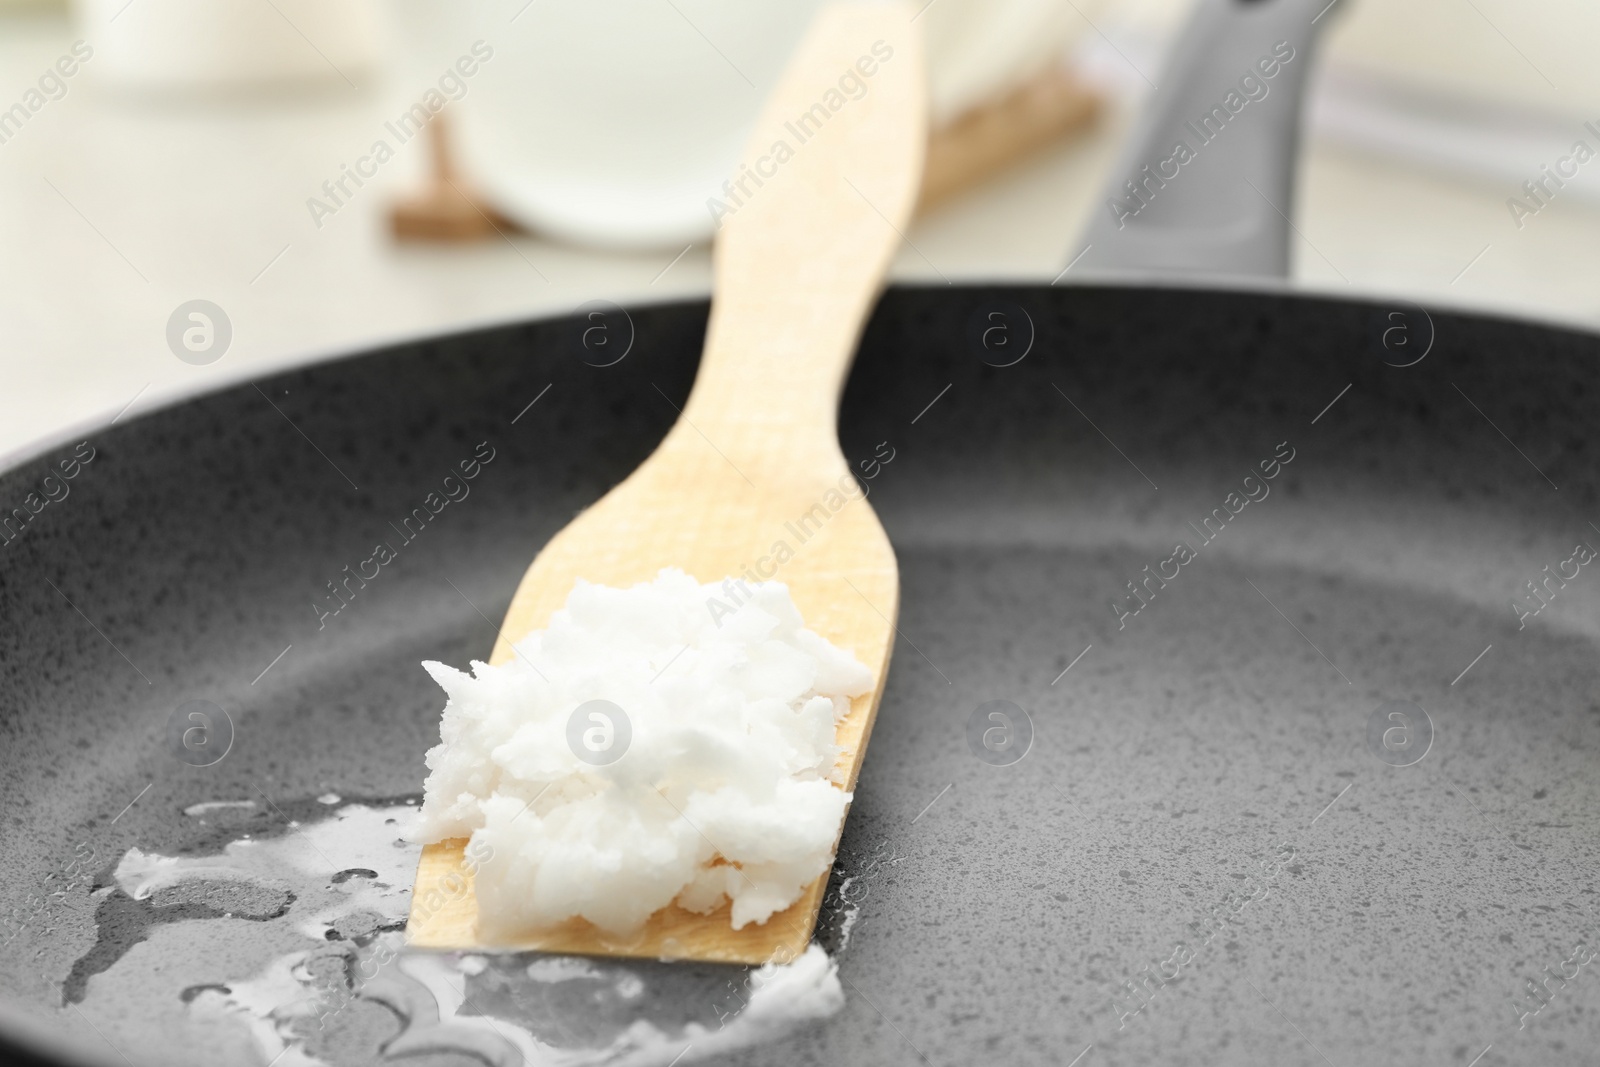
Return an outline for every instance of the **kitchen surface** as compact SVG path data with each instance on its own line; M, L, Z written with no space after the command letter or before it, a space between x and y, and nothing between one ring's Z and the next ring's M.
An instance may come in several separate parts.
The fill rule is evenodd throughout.
M139 412L169 397L390 340L570 309L596 298L630 306L707 293L711 258L704 243L616 251L520 233L459 245L396 242L387 226L387 208L423 180L428 152L420 137L408 143L334 213L315 217L307 207L432 80L431 62L404 51L420 4L393 4L366 69L332 73L312 42L275 14L263 26L279 50L304 53L306 82L270 90L223 85L162 89L119 81L96 66L116 57L106 45L0 148L0 234L10 253L0 265L5 340L0 454L13 454L76 425ZM1583 45L1600 34L1600 13L1576 0L1530 10L1504 0L1348 1L1335 6L1314 77L1294 214L1293 286L1314 292L1403 295L1432 306L1486 309L1595 326L1600 310L1592 280L1600 268L1600 162L1586 166L1536 213L1515 218L1506 203L1581 138L1600 146L1584 121L1600 118L1600 75ZM917 219L895 261L893 279L921 285L988 279L1052 281L1072 259L1128 121L1186 7L1164 0L1070 6L1064 52L1107 99L1100 121ZM0 6L0 101L15 101L81 37L67 10L16 1ZM169 315L195 298L214 302L232 323L232 341L220 360L198 367L175 359L164 338ZM681 18L674 48L702 47L708 66L727 62ZM114 35L137 23L145 0L136 0L112 23L119 4L98 15ZM501 32L512 36L531 23L510 6ZM734 77L727 91L757 94Z

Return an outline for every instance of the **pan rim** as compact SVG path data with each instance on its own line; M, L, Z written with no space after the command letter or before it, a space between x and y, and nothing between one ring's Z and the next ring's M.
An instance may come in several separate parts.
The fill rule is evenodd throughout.
M1600 339L1600 323L1573 318L1473 307L1469 299L1438 299L1430 295L1412 296L1393 292L1302 284L1290 280L1255 276L1094 272L1057 282L1045 282L1034 276L967 279L942 285L922 278L893 281L884 290L946 292L953 288L973 289L1022 288L1037 290L1107 288L1271 296L1350 305L1401 302L1447 313L1526 327L1560 330ZM292 352L269 367L239 366L205 380L175 384L153 392L137 415L139 420L195 400L278 375L367 356L392 348L439 341L500 328L551 321L573 314L585 301L559 303L529 316L526 312L465 319L442 329L377 336L353 344L306 348ZM110 428L125 413L108 407L0 452L0 478L10 474L47 453ZM708 302L711 292L633 300L622 294L603 297L623 307L640 310Z

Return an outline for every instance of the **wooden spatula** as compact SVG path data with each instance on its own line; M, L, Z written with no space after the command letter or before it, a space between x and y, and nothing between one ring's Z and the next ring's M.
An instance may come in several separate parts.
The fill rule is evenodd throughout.
M645 464L553 538L532 563L512 600L490 663L510 660L510 643L546 625L580 578L621 588L652 579L663 566L680 567L704 583L749 573L786 583L808 626L856 656L875 673L876 685L836 728L844 789L853 788L887 673L898 603L898 575L893 549L837 446L836 419L841 389L864 322L915 203L927 132L922 48L908 3L850 3L823 8L767 105L732 184L715 247L715 291L706 345L693 391L672 430ZM814 882L794 905L761 924L733 931L727 905L706 917L671 907L655 914L637 938L619 942L580 919L507 943L484 944L476 933L476 903L460 839L425 847L413 895L408 940L417 947L524 950L756 963L792 957L806 948L818 916L827 876Z

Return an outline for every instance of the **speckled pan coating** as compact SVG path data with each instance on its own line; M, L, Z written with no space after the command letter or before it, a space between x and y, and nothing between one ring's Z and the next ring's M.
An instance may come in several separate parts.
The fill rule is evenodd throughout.
M1581 1064L1600 1042L1600 960L1562 981L1577 942L1600 948L1595 881L1600 849L1600 575L1585 567L1520 631L1511 598L1600 534L1595 337L1525 324L1435 313L1427 358L1405 369L1378 342L1389 308L1298 298L1184 291L942 288L890 291L871 322L841 413L842 439L902 557L902 635L835 877L881 846L901 859L875 874L841 965L848 1005L831 1021L740 1063L976 1063L1115 1064ZM182 809L198 802L255 797L259 833L280 833L327 792L367 798L415 795L442 701L416 662L484 655L516 579L544 540L647 456L688 391L705 324L705 303L631 309L634 348L614 367L586 365L575 319L498 328L307 368L157 412L87 437L97 455L0 555L0 933L0 1001L7 1024L76 1035L87 1059L121 1063L78 1013L78 994L111 1044L134 1042L142 1007L92 961L123 918L89 896L124 850L205 852L228 839L200 840ZM496 457L347 607L320 623L312 603L347 564L353 567L485 440ZM1124 628L1110 604L1214 508L1285 441L1295 459ZM226 758L198 768L169 755L168 717L187 700L215 701L237 731ZM1420 763L1393 768L1368 751L1367 718L1389 699L1426 708L1435 737ZM967 718L991 699L1026 709L1036 738L1020 763L992 767L967 749ZM0 477L0 509L18 507L70 445ZM993 310L1033 349L1009 368L981 345ZM49 914L16 934L10 911L59 889ZM218 960L157 959L170 974L211 972ZM249 1061L219 1044L211 1062Z

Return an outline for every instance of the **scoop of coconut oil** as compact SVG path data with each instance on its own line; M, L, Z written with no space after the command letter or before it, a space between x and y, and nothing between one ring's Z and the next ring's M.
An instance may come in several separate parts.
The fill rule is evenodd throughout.
M652 581L621 590L580 581L547 629L527 635L502 666L473 662L470 674L433 662L424 665L447 694L439 744L426 755L430 772L415 838L427 842L470 837L468 852L475 857L479 932L488 941L582 917L607 934L627 936L669 903L706 914L730 900L732 928L763 922L792 904L830 865L850 795L836 784L835 726L849 711L851 698L870 691L874 678L854 656L806 628L785 584L775 583L709 585L669 568Z

